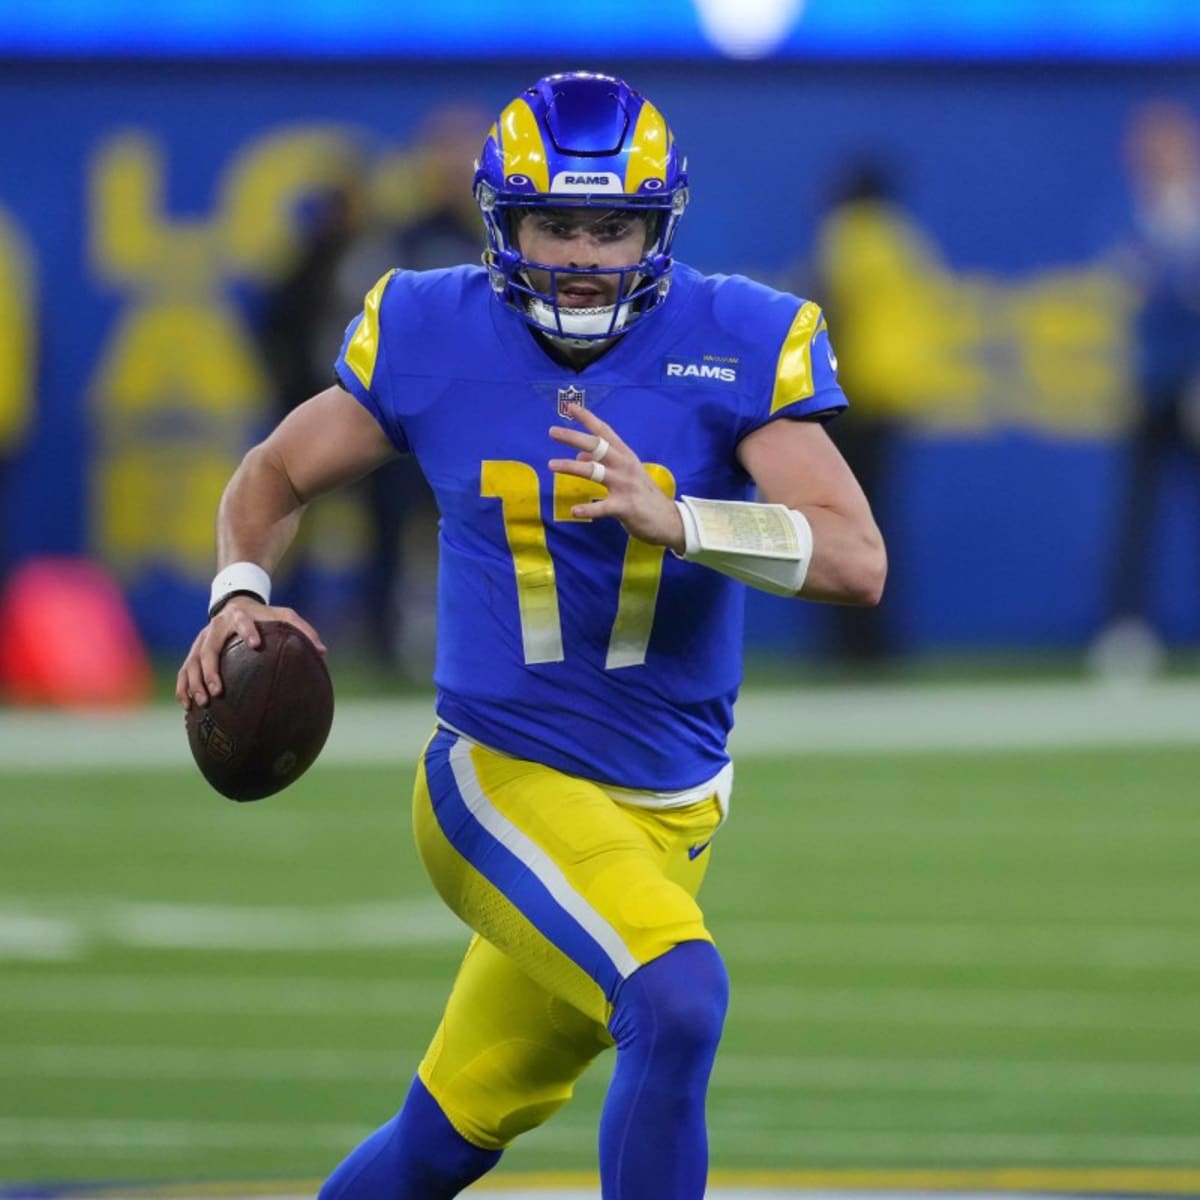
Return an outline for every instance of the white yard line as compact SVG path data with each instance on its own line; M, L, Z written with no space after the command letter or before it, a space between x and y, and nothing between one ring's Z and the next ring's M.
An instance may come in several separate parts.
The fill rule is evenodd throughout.
M1138 1005L1138 1030L1195 1035L1195 993L1163 993L1153 990L1115 993L1100 989L979 989L967 987L890 987L850 988L740 984L731 996L731 1012L741 1021L858 1026L867 1022L880 1027L911 1028L1081 1029L1129 1031L1131 1006Z
M857 988L738 983L731 1001L737 1019L790 1024L802 1021L815 1025L858 1025L865 1021L891 1027L990 1027L1002 1028L1127 1030L1131 1005L1139 1011L1139 1028L1148 1032L1196 1033L1193 993L1166 993L1152 988L1114 993L1101 989L1021 989L954 987ZM22 973L6 971L0 993L0 1012L178 1013L280 1014L341 1020L429 1011L441 1001L449 986L449 978L366 981L297 977L160 976Z
M436 898L373 904L306 906L242 906L130 901L114 899L33 900L0 897L0 960L68 961L110 946L146 949L348 952L427 945L464 945L470 933Z
M1127 689L1094 683L1031 682L967 685L872 685L748 691L738 703L732 749L741 754L965 750L1200 744L1200 681L1162 680ZM190 765L180 709L165 705L132 713L103 715L14 710L0 712L0 771L31 771ZM419 752L433 725L432 698L374 701L344 701L338 705L333 731L321 759L322 765L410 764Z
M1184 1063L1105 1061L1013 1061L941 1059L860 1059L720 1054L714 1077L714 1093L763 1092L798 1089L829 1092L931 1093L985 1092L1024 1096L1042 1090L1080 1095L1121 1093L1126 1095L1195 1097L1197 1067ZM162 1046L108 1046L51 1044L0 1049L0 1074L45 1079L122 1079L322 1081L353 1080L400 1081L410 1073L408 1060L387 1053L326 1048L280 1049ZM607 1074L599 1072L583 1076L584 1089L605 1086Z
M305 1149L317 1145L338 1148L352 1147L370 1131L358 1125L291 1122L202 1121L166 1119L61 1118L46 1116L0 1117L0 1149L52 1150L65 1159L72 1156L94 1157L106 1154L126 1158L131 1152L143 1156L177 1156L180 1150L195 1148L230 1149L235 1148L258 1149L265 1145L281 1149Z
M784 1138L792 1154L851 1156L861 1161L917 1156L940 1162L959 1161L977 1163L994 1159L1048 1163L1093 1157L1135 1165L1185 1165L1200 1158L1200 1135L1103 1133L984 1133L968 1131L850 1130L813 1130L779 1126L727 1131L713 1145L725 1160L775 1153ZM0 1118L0 1148L50 1149L63 1156L128 1156L131 1152L148 1157L177 1154L181 1149L257 1148L267 1144L279 1149L354 1146L370 1129L349 1124L289 1122L197 1121L178 1119L29 1117ZM578 1149L579 1130L551 1123L535 1134L543 1149L558 1142Z
M1126 925L1021 925L980 922L811 922L798 917L791 923L715 919L711 923L721 951L733 961L769 964L960 966L1050 967L1131 971L1171 971L1200 972L1200 928L1131 923Z
M233 1013L324 1017L340 1023L351 1017L392 1016L416 1012L425 1013L448 993L451 980L445 976L434 979L413 978L409 972L395 981L338 980L321 977L187 975L145 976L134 974L96 975L89 973L23 974L6 969L0 993L0 1012L158 1013L177 1014Z
M106 947L272 952L300 950L332 953L465 944L469 931L435 898L311 906L194 904L163 901L134 901L112 896L30 898L0 895L0 960L69 961ZM713 921L720 945L731 962L820 965L914 965L1056 967L1099 970L1200 972L1200 927L1183 923L1098 925L977 922L763 921L733 919Z
M844 1161L896 1163L897 1159L919 1159L943 1165L956 1162L974 1166L985 1162L1051 1163L1115 1162L1131 1166L1191 1166L1200 1160L1200 1134L1136 1134L1108 1131L1101 1133L1073 1133L880 1130L801 1130L780 1126L773 1128L746 1129L722 1137L719 1132L714 1137L714 1152L730 1163L742 1159L758 1161L777 1153L784 1143L792 1154L817 1161L823 1158Z

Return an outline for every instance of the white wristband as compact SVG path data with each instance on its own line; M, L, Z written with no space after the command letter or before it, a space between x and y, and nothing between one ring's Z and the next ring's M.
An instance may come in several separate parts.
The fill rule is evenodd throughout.
M247 593L258 597L265 604L270 604L271 580L269 574L257 564L244 561L231 564L222 569L213 579L208 612L210 617L222 606L223 602L234 594Z
M682 557L777 595L795 596L802 588L813 553L813 532L803 513L783 505L738 501L721 501L685 496L676 502L684 525L685 551Z

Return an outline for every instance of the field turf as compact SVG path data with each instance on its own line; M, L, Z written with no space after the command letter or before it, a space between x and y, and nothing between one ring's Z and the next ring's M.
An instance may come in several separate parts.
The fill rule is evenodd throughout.
M1200 1164L1200 746L741 757L732 819L718 836L703 903L733 978L733 1004L710 1103L713 1165L730 1170L848 1167L1164 1167ZM398 1104L439 1012L466 936L436 903L412 849L407 810L411 769L321 765L286 795L239 807L210 792L190 767L0 773L0 1179L315 1179ZM507 1155L508 1171L590 1169L608 1061L585 1080L574 1103Z

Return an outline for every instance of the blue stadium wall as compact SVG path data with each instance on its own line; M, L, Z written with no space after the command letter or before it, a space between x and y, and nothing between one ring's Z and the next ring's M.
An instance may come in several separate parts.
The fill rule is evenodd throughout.
M1113 270L1111 250L1128 225L1120 146L1123 123L1136 102L1166 95L1200 108L1200 72L1193 66L679 65L579 62L563 65L622 70L666 111L690 158L694 200L678 242L679 256L708 271L744 271L775 282L800 281L831 180L852 156L881 153L899 167L909 208L937 245L956 295L974 316L956 348L974 367L959 393L938 395L909 418L891 479L875 501L892 544L888 617L903 649L1082 646L1101 623L1129 411L1129 296ZM165 650L186 645L200 619L211 569L213 509L223 481L268 417L264 381L250 332L257 299L299 234L299 196L317 183L334 155L356 147L396 158L398 177L415 127L434 105L467 101L492 110L551 65L8 63L0 65L0 214L25 242L33 271L24 300L37 315L36 404L12 466L3 542L10 563L38 553L92 553L118 574L150 643ZM1168 484L1164 521L1152 531L1154 612L1173 641L1200 638L1200 502L1182 468ZM753 597L752 637L769 647L816 649L826 636L822 614Z

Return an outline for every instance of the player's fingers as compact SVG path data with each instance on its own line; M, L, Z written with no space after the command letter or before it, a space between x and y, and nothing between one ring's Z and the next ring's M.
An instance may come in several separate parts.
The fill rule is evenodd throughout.
M186 660L177 673L175 696L186 712L191 706L191 695L188 685L188 677L187 662Z
M611 470L614 462L614 458L611 443L608 449L597 458L595 449L589 450L581 450L577 456L577 461L589 463L596 462L600 462Z
M219 669L219 658L221 649L229 636L229 624L223 613L208 626L207 633L197 655L197 666L192 691L194 699L205 705L211 696L219 695L222 687Z
M595 435L583 431L570 429L563 426L551 426L549 430L550 437L554 440L565 444L582 452L590 450L595 444L596 440Z
M186 711L191 708L193 691L192 680L192 675L197 659L198 652L206 631L202 629L195 638L177 674L175 696Z
M183 669L184 679L182 684L187 708L194 705L205 706L210 698L205 683L204 654L208 638L202 638L188 656Z
M228 618L229 623L221 646L232 636L239 636L251 649L258 650L262 644L262 637L254 618L240 605L230 605L222 615Z
M614 504L611 500L598 499L593 501L573 506L571 511L574 518L582 520L590 520L596 518L617 515L613 510Z
M201 630L196 639L186 664L187 672L187 693L192 704L206 705L210 697L205 684L205 656L213 641L213 629L211 623Z
M326 653L327 649L314 627L300 616L295 610L289 608L281 610L285 620L294 625L303 632L321 653Z
M203 676L203 683L209 695L213 697L220 695L223 690L223 684L219 670L219 650L217 652L203 659L201 668Z
M620 438L612 427L587 409L577 404L567 405L571 411L572 417L585 427L588 433L596 437L603 437L613 446L625 447L625 443ZM588 447L595 445L589 440Z
M555 459L549 460L548 465L553 472L560 474L567 474L591 480L595 479L594 464L587 458L575 460L569 459ZM606 467L606 476L609 471Z

